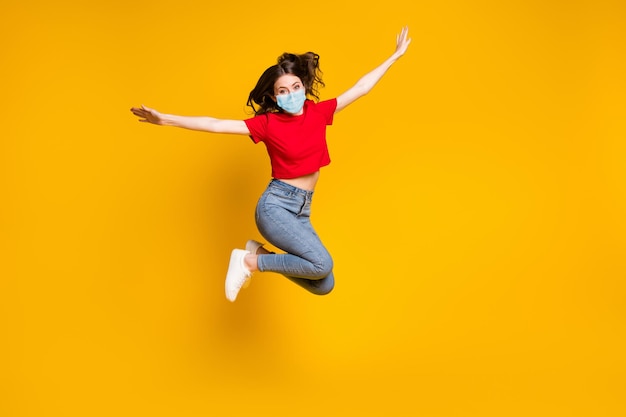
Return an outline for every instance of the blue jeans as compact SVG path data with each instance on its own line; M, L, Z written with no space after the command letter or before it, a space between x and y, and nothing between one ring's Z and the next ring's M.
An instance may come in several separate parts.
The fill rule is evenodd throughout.
M285 254L262 254L258 256L258 270L280 273L312 293L320 295L328 294L334 288L333 263L332 257L322 243L312 226L310 220L311 204L313 192L298 188L273 178L260 198L256 208L256 222L259 232L269 243L286 252Z

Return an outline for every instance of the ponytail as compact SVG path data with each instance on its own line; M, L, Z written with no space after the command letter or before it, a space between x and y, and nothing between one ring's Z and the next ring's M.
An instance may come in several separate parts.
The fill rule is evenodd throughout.
M277 60L277 64L268 68L262 75L248 97L247 106L251 107L256 115L264 114L270 112L279 112L280 110L272 98L274 94L274 84L279 77L286 74L292 74L297 76L301 79L307 94L319 102L319 88L326 86L322 79L322 72L319 66L319 55L312 52L307 52L303 54L296 54L284 52ZM254 105L259 105L259 109Z
M292 73L300 77L306 89L307 94L319 101L319 88L326 86L322 79L322 72L319 65L319 55L313 52L308 52L298 55L291 53L284 53L279 57L277 62L279 66L285 69L287 73Z

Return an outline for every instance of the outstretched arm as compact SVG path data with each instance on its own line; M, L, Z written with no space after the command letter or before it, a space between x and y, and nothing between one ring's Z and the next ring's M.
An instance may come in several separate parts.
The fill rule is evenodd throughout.
M243 120L236 120L218 119L210 117L178 116L178 115L164 114L142 105L140 108L131 107L131 112L138 117L140 122L145 122L158 125L178 127L193 130L215 133L224 133L249 135L249 130Z
M337 97L337 107L335 112L338 112L369 92L378 82L387 71L406 51L411 41L408 37L408 27L404 27L401 32L397 37L395 52L380 65L376 68L362 77L355 85L345 92Z

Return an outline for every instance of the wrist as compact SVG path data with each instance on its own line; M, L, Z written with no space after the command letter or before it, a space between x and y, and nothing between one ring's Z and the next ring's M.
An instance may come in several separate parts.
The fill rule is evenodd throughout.
M161 125L166 126L176 126L176 119L174 115L166 114L162 114L160 115Z

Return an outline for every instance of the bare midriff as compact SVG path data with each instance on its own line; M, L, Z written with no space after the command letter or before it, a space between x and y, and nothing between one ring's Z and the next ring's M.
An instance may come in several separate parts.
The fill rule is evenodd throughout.
M320 172L316 170L316 172L299 177L295 178L286 179L276 178L283 182L291 185L295 187L309 191L314 191L316 185L319 177Z

